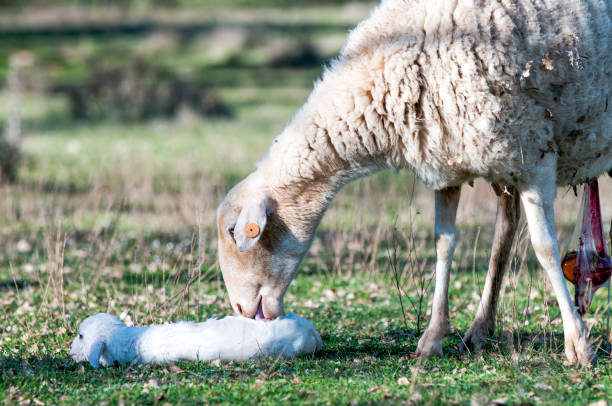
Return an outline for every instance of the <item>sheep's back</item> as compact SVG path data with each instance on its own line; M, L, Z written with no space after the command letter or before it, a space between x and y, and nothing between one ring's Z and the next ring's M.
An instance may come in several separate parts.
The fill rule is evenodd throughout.
M528 180L546 154L552 153L558 156L558 184L573 183L598 174L612 166L612 108L607 108L612 76L611 1L550 1L545 10L535 1L444 1L440 2L387 0L352 33L338 60L326 75L341 83L343 71L352 71L346 80L347 86L354 86L356 76L367 79L373 84L364 94L371 104L361 120L378 134L377 146L386 146L395 166L411 166L424 181L437 188L459 183L476 176L510 184Z

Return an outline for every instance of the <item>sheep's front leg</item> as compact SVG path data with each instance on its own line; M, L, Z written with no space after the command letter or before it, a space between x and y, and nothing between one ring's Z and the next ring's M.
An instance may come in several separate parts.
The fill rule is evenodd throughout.
M512 187L502 189L496 185L492 185L499 198L493 243L486 281L480 302L474 319L463 340L464 344L475 351L479 351L484 347L485 339L494 333L497 304L505 271L508 266L512 245L520 217L520 200L518 191Z
M527 220L532 244L537 257L541 265L545 270L551 283L559 305L563 322L565 342L565 353L570 363L588 366L594 361L595 355L589 343L589 333L577 312L565 283L558 255L558 244L555 231L553 205L556 189L554 175L535 185L529 185L520 189L520 197L523 204Z
M435 273L435 286L430 320L426 330L419 341L416 352L417 356L424 357L435 355L442 355L442 341L450 332L449 308L448 303L448 290L450 270L456 239L456 229L455 225L456 213L460 196L460 187L454 187L435 192L435 219L436 253L437 257Z

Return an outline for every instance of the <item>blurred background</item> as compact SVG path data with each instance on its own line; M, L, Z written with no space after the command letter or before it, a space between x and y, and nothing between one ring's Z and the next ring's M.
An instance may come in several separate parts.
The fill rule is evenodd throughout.
M255 168L254 164L306 99L323 66L338 53L350 29L368 15L375 2L339 0L207 0L0 0L0 184L0 247L0 285L5 303L18 315L32 307L46 309L62 321L71 312L102 310L118 313L138 302L143 305L132 310L140 320L159 313L165 320L177 311L198 317L220 309L229 310L216 260L215 209L229 188ZM431 276L433 257L433 193L414 180L409 171L387 172L350 184L334 202L324 220L302 269L303 276L315 274L342 278L366 272L367 278L379 271L388 279L389 248L397 241L405 276L417 268ZM497 198L483 181L464 188L459 214L461 238L453 267L485 277ZM573 228L579 201L568 187L559 191L557 218L562 245ZM175 293L195 288L195 301L209 294L218 299L191 308L177 305ZM608 231L612 207L606 200L612 195L609 179L602 180L603 209ZM537 270L523 231L523 258ZM15 302L18 293L34 295L26 305ZM91 294L83 303L79 293L67 300L67 291ZM419 280L407 278L407 293ZM161 305L170 312L157 313Z
M308 94L324 63L337 53L351 27L367 14L373 2L323 1L198 1L190 0L4 1L0 3L0 82L4 84L0 99L5 144L20 145L24 154L19 179L25 182L45 183L51 188L81 190L92 185L117 186L115 176L124 171L147 178L155 191L168 190L211 173L234 181L248 171ZM4 178L16 179L17 169L8 157L2 160Z

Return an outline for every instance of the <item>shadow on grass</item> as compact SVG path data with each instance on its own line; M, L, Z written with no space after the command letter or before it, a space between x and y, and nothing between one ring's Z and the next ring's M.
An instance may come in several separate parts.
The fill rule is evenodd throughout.
M79 369L79 365L69 358L54 357L46 355L41 357L37 357L33 356L29 357L16 356L12 357L4 357L0 358L0 369L3 375L9 380L17 380L21 378L26 378L31 379L37 377L45 377L56 374L62 374L69 381L71 376Z
M554 354L556 359L562 364L565 360L563 347L558 344L563 342L563 335L556 332L545 337L539 334L518 334L513 337L513 352L507 341L500 348L493 345L488 346L486 351L476 354L459 350L460 344L454 339L452 345L445 344L443 357L420 360L413 355L416 344L416 337L409 333L401 333L407 337L406 343L388 342L384 341L384 336L397 336L398 332L393 330L381 335L364 337L359 341L368 343L351 342L339 336L324 336L323 350L316 354L295 359L282 360L278 365L282 375L284 370L289 374L308 365L314 366L321 371L338 366L351 368L352 364L384 362L416 364L422 362L432 365L438 364L444 367L444 360L464 361L492 357L504 357L509 362L547 366L551 361L550 355ZM80 384L84 382L93 383L110 379L130 380L138 378L144 372L165 371L164 365L118 366L94 370L85 363L76 363L71 358L46 356L39 357L29 356L0 357L0 371L4 382L35 382L52 378L61 380L63 384ZM205 362L178 362L182 369L196 371L200 374L213 375L217 377L234 378L241 376L259 376L261 370L248 365L254 362L256 367L274 367L278 362L270 357L241 363L225 363L219 366ZM609 362L609 352L600 347L598 351L599 362ZM513 355L514 351L519 353L518 359ZM334 361L330 366L324 361Z
M100 382L105 381L109 378L125 380L132 378L128 371L133 367L125 366L106 368L95 370L85 363L78 363L67 357L65 358L48 356L36 357L24 357L16 356L14 357L4 357L0 358L0 368L2 380L5 384L0 384L0 388L8 384L22 386L28 382L38 384L53 379L60 380L64 386L90 384L96 384L96 380ZM136 377L136 372L134 372L132 377ZM45 391L41 386L40 390Z
M0 292L11 290L21 290L27 287L35 287L41 284L37 281L33 280L11 279L0 280Z
M564 348L564 337L562 333L556 332L547 332L545 333L515 333L504 336L494 335L488 339L484 350L475 353L464 348L461 337L452 334L444 341L443 348L444 354L442 359L462 359L496 355L505 357L510 360L515 354L521 354L521 358L525 360L541 355L547 355L556 354L561 361L565 361ZM373 357L379 359L399 357L414 358L419 335L401 330L391 330L382 334L362 337L358 340L348 341L344 338L339 336L323 335L323 350L314 357L332 359L338 361L349 361L365 357ZM606 362L610 359L611 344L605 342L605 332L599 333L593 332L591 342L599 360ZM434 361L441 358L433 357Z

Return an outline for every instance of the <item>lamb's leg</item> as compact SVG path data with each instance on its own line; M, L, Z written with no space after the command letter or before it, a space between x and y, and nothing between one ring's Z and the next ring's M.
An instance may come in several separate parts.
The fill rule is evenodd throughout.
M422 357L428 357L434 355L442 355L442 340L450 331L448 296L448 289L451 263L456 239L455 219L460 195L460 187L454 187L435 192L435 214L436 253L437 257L435 273L435 287L430 320L426 330L420 339L417 348L416 355Z
M521 199L525 212L533 247L540 264L546 271L551 283L559 305L563 322L565 342L565 353L570 363L590 366L594 359L595 355L589 343L589 333L576 310L565 282L560 264L554 219L553 205L556 189L554 172L552 176L542 177L542 181L535 185L529 185L519 188Z
M518 191L512 187L508 187L502 190L498 185L492 185L499 197L494 236L486 281L480 302L474 319L463 340L468 347L477 352L484 347L485 341L494 331L497 304L505 271L508 265L513 241L520 217L520 199Z

